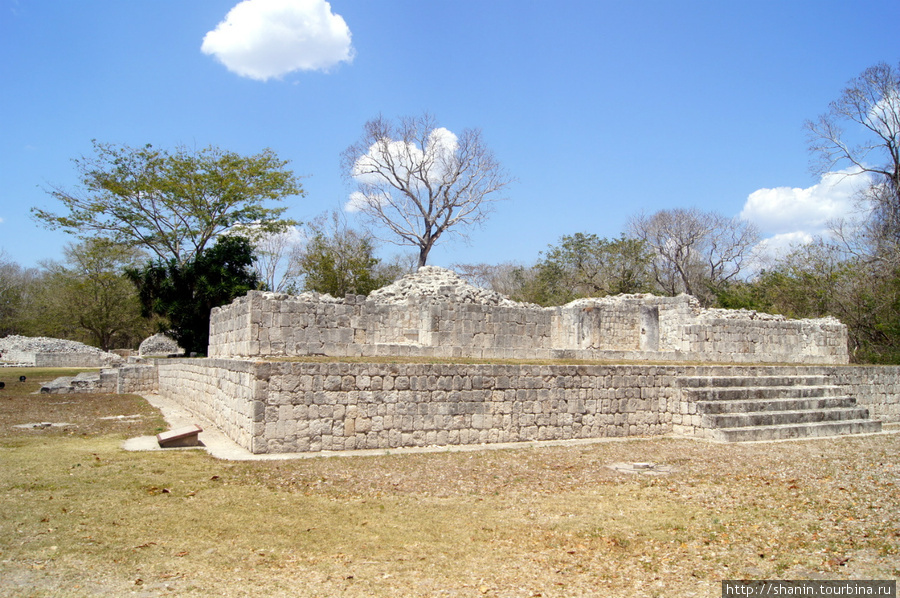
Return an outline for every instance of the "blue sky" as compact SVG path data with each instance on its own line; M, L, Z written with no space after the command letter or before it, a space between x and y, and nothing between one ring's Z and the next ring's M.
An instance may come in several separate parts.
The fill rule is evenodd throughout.
M900 3L895 0L847 1L708 1L335 0L252 0L243 20L203 51L204 40L239 3L235 0L0 0L0 249L24 267L60 257L68 235L45 230L30 218L30 207L56 208L47 187L74 188L78 180L71 159L91 153L91 141L164 147L214 145L249 155L270 147L303 178L307 196L290 202L290 216L303 221L344 205L352 189L340 174L340 153L361 136L363 123L379 114L390 117L431 112L449 131L477 128L516 183L485 225L471 233L470 243L442 243L432 252L429 264L531 262L562 235L583 232L618 237L631 214L691 206L750 218L767 237L798 238L821 231L825 220L848 210L847 188L835 188L810 171L803 122L824 112L848 81L876 62L898 63L900 49L894 27L900 20ZM278 36L261 23L256 46L241 27L276 4L286 4L296 17L284 26L307 27L308 44L265 47ZM331 19L318 23L301 17L330 11ZM400 250L384 245L384 256Z

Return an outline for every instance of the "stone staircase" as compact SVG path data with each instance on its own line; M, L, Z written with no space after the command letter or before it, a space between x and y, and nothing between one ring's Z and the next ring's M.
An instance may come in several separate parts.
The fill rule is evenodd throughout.
M701 425L712 439L729 442L794 439L881 432L881 422L869 418L868 410L856 405L856 399L842 394L840 388L830 383L828 376L800 374L788 375L731 375L718 376L687 376L680 379L682 400L695 403Z

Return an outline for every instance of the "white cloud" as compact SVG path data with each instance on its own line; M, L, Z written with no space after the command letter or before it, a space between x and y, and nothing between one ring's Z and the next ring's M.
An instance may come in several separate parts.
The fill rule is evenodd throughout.
M854 221L861 215L855 200L858 191L871 184L871 178L857 170L847 170L824 174L819 183L807 188L776 187L760 189L750 194L739 216L755 224L766 237L755 247L756 269L802 245L809 243L817 236L827 236L830 232L830 225L841 220Z
M763 233L782 235L786 233L803 233L809 235L823 234L827 231L829 223L842 218L851 217L855 211L854 197L859 190L870 182L866 175L842 171L823 175L819 183L807 188L797 188L783 187L759 189L749 195L740 216L758 226Z
M213 55L230 70L242 76L263 81L300 70L326 70L342 62L351 62L354 55L349 28L342 17L331 12L330 2L322 0L244 0L232 8L224 19L216 28L205 35L201 49L206 54Z
M771 266L777 259L786 255L795 249L814 241L813 235L802 231L778 234L762 240L754 247L751 261L747 270L751 272L757 272Z

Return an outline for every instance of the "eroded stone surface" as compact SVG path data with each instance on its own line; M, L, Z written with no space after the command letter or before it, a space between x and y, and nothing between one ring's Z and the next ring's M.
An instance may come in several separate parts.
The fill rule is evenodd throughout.
M407 303L411 298L430 297L465 304L487 305L513 307L537 307L530 304L518 303L499 293L471 285L460 277L453 271L433 266L424 266L414 273L406 276L387 286L369 293L369 299L380 303L397 304Z
M28 337L15 335L0 338L0 353L5 361L16 361L28 365L33 365L49 367L62 367L71 366L94 367L115 365L124 362L123 358L116 354L105 352L98 348L75 341L45 337Z
M179 346L175 340L165 334L159 333L144 340L139 347L139 356L160 355L185 355L185 350Z
M313 355L344 356L397 356L492 359L620 359L741 363L847 363L847 328L835 319L797 320L746 310L704 310L695 298L685 295L670 297L639 294L580 299L561 307L544 307L516 302L498 293L470 285L452 271L429 266L367 296L349 295L342 299L312 294L297 296L253 291L226 306L212 310L209 355L213 357L282 357Z

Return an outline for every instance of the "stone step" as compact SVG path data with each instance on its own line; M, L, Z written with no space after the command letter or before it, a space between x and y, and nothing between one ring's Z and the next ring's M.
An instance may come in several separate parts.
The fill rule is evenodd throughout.
M695 403L697 411L702 417L702 426L708 429L712 438L727 442L732 442L817 437L880 432L881 422L869 419L868 410L856 405L855 399L841 394L843 389L832 384L829 376L801 373L783 375L773 372L762 375L735 375L730 372L720 376L687 376L677 380L683 399Z
M700 401L729 401L753 399L806 398L818 398L839 396L841 392L840 387L829 385L812 386L808 385L794 385L790 386L757 386L686 388L682 389L683 396L689 400Z
M877 433L881 431L881 422L867 419L835 421L813 423L730 428L720 428L712 431L712 438L725 442L737 442L779 440L802 438L812 438L856 434Z
M829 377L824 375L774 375L756 376L727 375L723 376L684 376L677 379L678 384L682 389L693 388L743 387L780 386L818 386L829 385Z
M717 414L703 415L707 427L720 429L750 427L760 427L854 420L864 420L868 418L868 411L861 407L843 407L807 410L763 411L740 413Z
M782 411L851 407L856 406L856 400L846 396L829 396L825 397L803 397L764 399L697 401L697 412L704 415L713 414Z

